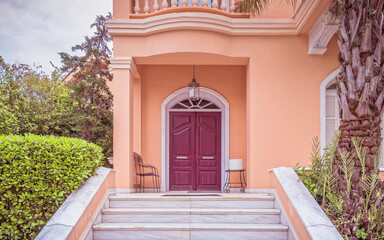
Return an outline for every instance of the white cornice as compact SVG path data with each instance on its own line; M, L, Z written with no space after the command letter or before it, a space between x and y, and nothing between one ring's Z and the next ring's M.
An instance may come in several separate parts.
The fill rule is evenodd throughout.
M309 38L309 54L314 54L321 55L325 53L327 49L327 45L332 37L338 29L338 21L335 15L327 8L322 14L308 34Z
M298 34L313 12L321 0L305 0L300 6L293 18L232 18L216 14L201 12L190 12L170 13L148 17L141 19L114 19L106 21L110 36L123 35L131 35L138 36L173 30L187 29L192 30L204 30L223 33L230 35L294 35Z
M113 57L111 58L110 59L110 63L111 61L110 67L112 70L117 69L129 69L136 80L140 78L140 76L137 70L137 67L133 58L131 57Z

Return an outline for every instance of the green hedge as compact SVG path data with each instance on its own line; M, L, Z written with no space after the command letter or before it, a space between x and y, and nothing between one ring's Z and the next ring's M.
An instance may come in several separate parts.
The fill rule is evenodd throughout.
M0 239L33 239L68 196L72 192L77 188L89 177L93 175L102 163L103 156L101 148L96 145L83 140L63 137L56 137L52 136L48 137L29 134L24 136L10 135L0 135Z

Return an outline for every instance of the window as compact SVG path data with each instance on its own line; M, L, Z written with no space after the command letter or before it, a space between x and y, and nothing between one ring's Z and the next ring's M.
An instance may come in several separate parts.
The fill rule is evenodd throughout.
M325 116L325 146L322 147L324 147L328 146L331 143L334 136L336 130L338 130L340 121L339 114L339 109L337 100L337 96L336 83L335 84L333 80L327 87L326 90L326 98L325 105L326 103Z
M210 101L201 98L201 99L195 101L188 99L183 100L177 103L173 106L172 105L171 109L220 109L219 107Z

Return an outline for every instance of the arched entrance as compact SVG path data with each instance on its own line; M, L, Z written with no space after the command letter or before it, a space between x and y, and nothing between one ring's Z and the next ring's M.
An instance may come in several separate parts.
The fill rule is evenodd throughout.
M213 90L202 87L200 89L200 95L201 99L197 102L193 103L189 103L188 99L188 88L180 89L171 94L162 102L162 140L161 173L161 192L169 191L170 181L170 122L171 124L170 115L172 114L187 113L194 113L200 115L211 113L214 115L220 115L220 185L220 189L222 189L224 181L224 170L228 168L229 160L229 104L223 96Z

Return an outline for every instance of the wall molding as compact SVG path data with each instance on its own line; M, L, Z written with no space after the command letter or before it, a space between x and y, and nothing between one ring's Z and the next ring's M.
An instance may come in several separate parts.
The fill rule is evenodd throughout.
M137 69L137 66L133 58L131 57L111 57L110 60L110 67L112 70L113 71L115 69L129 69L134 77L136 79L140 79L140 76Z
M217 32L232 35L297 35L322 0L307 0L302 3L292 18L233 18L216 14L201 12L196 12L170 13L149 17L142 19L112 19L107 21L107 25L109 33L112 37L120 35L143 36L166 31L177 30L203 30Z
M337 17L332 13L328 7L322 14L308 34L309 40L309 49L308 53L315 55L322 55L326 52L328 43L336 32L339 26Z

